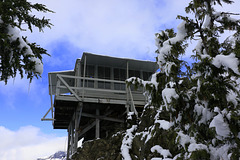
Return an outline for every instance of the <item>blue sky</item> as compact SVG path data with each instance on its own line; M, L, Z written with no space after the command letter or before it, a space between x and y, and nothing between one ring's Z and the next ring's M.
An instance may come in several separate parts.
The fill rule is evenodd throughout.
M57 151L66 149L65 147L67 132L64 130L53 130L51 122L42 122L40 120L50 107L50 97L48 94L48 80L47 76L48 72L67 70L72 70L75 64L76 59L81 57L83 51L100 54L119 57L123 57L154 61L156 56L154 52L156 48L154 38L155 33L168 28L176 28L180 21L175 19L178 14L184 15L184 8L189 1L183 0L111 0L50 0L46 1L30 0L33 2L44 3L50 9L57 13L41 14L37 13L38 16L44 16L51 19L51 22L55 25L50 29L45 29L44 33L40 33L36 30L32 33L21 33L27 35L30 42L35 42L48 50L52 57L44 56L44 71L41 79L34 79L30 85L28 80L19 78L19 76L14 79L10 79L7 85L0 81L0 142L0 157L8 157L7 160L12 159L17 159L16 156L21 159L32 159L49 155ZM227 10L234 11L238 11L239 1L234 5L227 6ZM188 53L184 58L189 58ZM22 139L26 141L20 141L16 139ZM31 13L36 15L36 12Z

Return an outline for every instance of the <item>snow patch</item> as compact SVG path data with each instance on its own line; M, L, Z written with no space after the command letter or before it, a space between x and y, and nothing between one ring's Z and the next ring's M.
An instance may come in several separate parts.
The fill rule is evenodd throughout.
M228 144L226 144L218 148L216 148L212 146L209 147L211 155L210 159L215 160L223 159L224 160L230 160L231 153L229 156L228 152L230 148L231 150L231 146Z
M239 61L238 60L235 56L235 54L231 53L233 54L227 55L218 55L214 58L213 59L212 64L216 66L217 68L221 68L219 67L224 66L227 71L229 67L234 73L235 73L239 75L240 75L239 71L238 70Z
M227 100L228 102L232 102L235 108L238 104L237 98L237 94L231 90L231 92L230 90L228 94L227 95Z
M204 150L208 151L208 147L207 146L203 144L191 143L188 148L188 151L191 152L198 150Z
M172 44L176 44L178 42L183 41L186 36L187 35L185 26L186 22L184 21L178 25L177 29L177 33L175 37L171 38L164 42L162 47L158 45L157 45L159 53L158 56L158 64L162 72L167 73L167 76L170 72L172 65L176 65L174 63L170 63L166 65L166 58L167 54L168 56L172 48ZM156 43L159 43L159 40L156 39ZM164 66L166 67L163 67Z
M127 79L126 81L130 83L135 84L136 82L140 84L141 85L143 85L143 87L146 87L146 85L150 85L151 87L155 87L156 91L158 87L158 84L156 79L157 73L154 73L153 75L152 73L151 80L149 81L145 81L137 77L132 77Z
M26 48L26 51L24 55L26 56L29 55L33 57L30 57L30 61L35 62L35 68L34 72L40 75L42 75L43 71L43 65L40 59L39 59L35 57L34 56L34 52L33 54L32 50L29 45L25 42L20 34L20 30L18 28L14 27L14 28L9 25L8 27L8 31L9 33L7 34L11 35L10 40L15 41L16 39L20 39L19 40L20 45L19 46L21 49ZM12 57L9 58L12 59Z
M208 28L210 24L211 20L211 17L207 14L206 14L204 23L203 24L203 28Z
M195 137L190 137L182 132L183 131L181 131L177 133L178 135L176 139L177 141L179 138L179 142L182 147L185 148L185 145L189 143L196 143L195 139L193 138Z
M171 103L172 99L174 98L175 99L179 98L179 96L176 92L174 88L166 88L162 90L162 97L166 106L170 103Z
M203 106L205 105L196 104L194 107L194 112L196 112L198 116L202 116L200 121L197 122L200 124L206 124L207 120L208 121L212 118L213 114L210 110L211 109L209 109L206 107L204 107L208 105Z
M160 154L164 157L164 159L168 157L171 157L172 155L169 150L165 149L163 149L160 145L156 145L152 147L151 150L152 153L156 152Z
M218 115L214 117L209 126L211 128L215 127L215 130L218 135L224 137L228 137L230 133L230 130L228 124L224 122L224 121L223 117L221 113L218 114Z
M130 150L132 146L132 142L134 137L133 132L136 130L137 126L138 125L133 125L132 127L126 130L126 134L123 138L122 144L121 147L121 153L123 157L123 160L131 160L131 157L129 153L129 148Z
M132 116L134 115L134 112L129 112L127 115L127 119L130 120L132 120Z
M155 123L159 123L160 124L159 128L161 128L165 130L167 130L175 124L170 122L169 122L165 120L156 120Z

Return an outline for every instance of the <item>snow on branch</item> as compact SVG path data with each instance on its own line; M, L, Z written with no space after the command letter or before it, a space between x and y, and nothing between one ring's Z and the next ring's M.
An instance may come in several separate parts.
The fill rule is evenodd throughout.
M230 133L230 130L228 124L225 122L224 121L223 115L220 113L216 116L215 116L209 126L211 128L215 128L215 130L217 134L218 135L222 137L228 137ZM222 139L219 137L218 137L218 138Z
M31 48L24 40L20 34L19 28L18 30L16 27L13 27L9 25L8 27L9 35L11 35L10 40L13 41L17 40L18 39L20 44L19 46L21 49L22 51L25 47L26 49L26 50L24 54L24 56L31 56L30 61L34 62L35 64L35 68L34 72L40 75L43 73L43 65L40 59L39 59L35 57L33 52Z
M152 88L155 88L157 91L158 85L158 83L156 77L157 77L157 73L153 73L155 74L152 74L151 79L150 81L145 81L137 77L132 77L126 80L128 82L126 83L135 84L139 84L139 85L144 87L145 88L148 86Z
M136 130L137 126L138 125L133 125L132 127L126 130L126 134L123 138L121 148L121 152L123 159L124 160L131 160L131 157L129 151L130 150L132 146L132 142L134 137L133 132Z
M219 67L224 66L227 71L229 68L235 73L239 75L240 75L239 70L238 72L238 67L239 63L238 58L235 57L235 54L231 53L230 55L218 55L214 58L213 59L212 64L214 65L218 68L221 68Z
M176 44L178 42L182 42L185 38L187 36L187 32L185 26L186 22L184 20L183 22L179 24L177 28L177 32L176 36L165 41L164 41L162 45L158 45L159 41L160 41L159 38L156 38L156 44L158 48L158 52L159 52L157 59L158 57L158 62L157 62L162 72L166 73L166 75L169 75L172 66L177 65L173 62L167 62L166 57L171 53L172 45ZM168 35L167 31L166 33L165 31L164 34Z
M156 152L163 156L164 158L164 159L168 157L172 157L172 155L168 149L163 149L160 145L156 145L152 147L151 150L152 153Z

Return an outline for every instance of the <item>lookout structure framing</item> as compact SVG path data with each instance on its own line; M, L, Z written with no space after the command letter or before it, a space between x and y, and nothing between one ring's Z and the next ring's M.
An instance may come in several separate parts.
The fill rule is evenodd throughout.
M52 72L48 73L49 85L49 93L51 100L51 107L43 117L41 120L52 120L54 129L67 129L68 133L68 140L67 159L77 151L78 141L82 138L87 139L100 138L107 135L111 128L107 127L116 123L124 123L127 112L134 112L134 114L138 115L138 111L140 111L146 103L146 99L143 94L144 90L140 88L136 90L133 86L128 86L125 81L128 77L138 77L146 81L159 68L155 62L113 57L93 54L84 52L81 59L77 59L74 70L68 71ZM46 118L50 111L51 113L51 118Z

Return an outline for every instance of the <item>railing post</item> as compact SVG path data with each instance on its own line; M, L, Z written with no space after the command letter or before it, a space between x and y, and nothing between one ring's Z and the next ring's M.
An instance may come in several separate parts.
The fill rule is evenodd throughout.
M59 87L61 82L60 81L59 77L58 76L60 75L57 75L57 79L56 88L56 95L60 95L60 88Z
M84 67L83 80L83 87L82 96L82 100L84 100L84 96L85 92L84 94L85 90L84 91L85 84L86 70L86 56L85 54L84 61Z
M100 122L99 118L96 118L96 125L95 136L96 140L98 138L100 138ZM100 115L99 108L96 108L96 116L99 116Z
M129 96L128 85L127 87L128 84L126 82L126 100L127 98L126 105L126 109L128 115L129 112Z
M131 111L134 112L137 117L138 117L138 114L136 110L133 98L130 87L128 87L129 92L131 100Z
M129 113L129 104L130 106L129 98L129 92L128 87L129 89L127 82L126 84L126 97L127 95L126 99L127 97L127 102L126 106L127 114ZM127 61L126 72L126 77L128 80L129 76L129 61Z
M76 64L75 75L77 77L81 77L81 65L80 61L77 60ZM81 85L81 79L76 78L74 79L75 81L75 87L80 87ZM79 90L77 89L75 89L75 91L78 95L79 94Z

